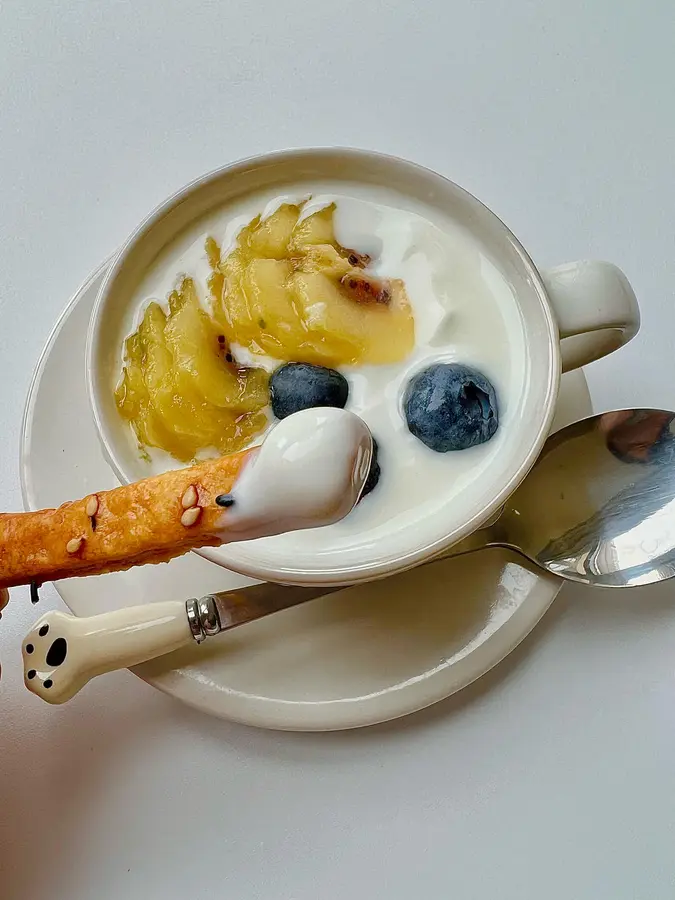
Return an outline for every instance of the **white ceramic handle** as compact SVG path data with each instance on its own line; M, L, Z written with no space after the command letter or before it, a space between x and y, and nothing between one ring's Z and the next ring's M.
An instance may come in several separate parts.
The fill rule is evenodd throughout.
M185 602L172 601L127 608L90 617L79 618L59 612L49 612L37 621L24 640L22 647L25 683L29 690L50 703L59 704L71 698L93 677L116 669L129 667L174 650L193 641L187 618Z
M542 276L558 322L561 341L562 370L569 371L601 358L631 340L639 330L640 318L639 307L633 289L622 271L611 263L597 261L579 261L543 271Z

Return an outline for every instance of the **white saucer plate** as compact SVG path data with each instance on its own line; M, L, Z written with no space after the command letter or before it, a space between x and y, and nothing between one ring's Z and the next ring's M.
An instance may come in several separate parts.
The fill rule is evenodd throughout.
M211 639L202 645L139 666L134 671L150 684L208 713L254 726L291 730L336 730L373 724L409 714L453 694L492 668L520 643L542 617L560 589L561 581L522 567L514 556L495 550L438 563L383 581L339 592ZM102 267L77 292L57 324L39 361L29 393L22 432L21 475L26 509L49 507L117 484L101 453L88 400L85 376L85 338L91 309L106 266ZM171 562L108 575L59 582L56 587L73 614L85 616L124 606L169 599L184 599L253 582L193 554ZM563 377L555 426L559 427L592 412L586 381L581 371Z

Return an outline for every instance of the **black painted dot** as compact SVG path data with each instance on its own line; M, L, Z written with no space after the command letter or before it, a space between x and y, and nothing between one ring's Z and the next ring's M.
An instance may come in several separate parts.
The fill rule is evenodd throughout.
M51 667L57 667L61 665L66 658L67 652L67 644L66 639L62 637L58 637L52 643L46 655L46 663Z
M217 496L215 500L216 504L220 506L225 508L233 506L235 503L235 501L231 494L223 494Z
M42 637L46 636L49 630L49 626L50 625L46 624L40 628L38 634Z
M28 654L32 654L34 651L34 647L31 643L27 644L25 649Z
M46 665L55 667L60 666L65 658L68 651L68 645L65 638L57 638L47 652L47 656L45 658Z
M51 679L46 679L43 684L44 688L48 689L52 686L53 682Z
M31 680L35 677L36 673L36 670L32 669L27 672L27 677L30 681Z

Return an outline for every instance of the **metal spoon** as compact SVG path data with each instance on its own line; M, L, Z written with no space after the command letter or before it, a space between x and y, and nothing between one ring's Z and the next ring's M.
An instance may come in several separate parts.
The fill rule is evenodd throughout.
M666 580L675 574L675 413L661 410L639 409L605 413L574 423L550 437L531 472L507 502L497 521L452 547L442 558L450 557L486 547L506 547L522 555L544 569L564 579L602 587L632 587Z
M576 422L550 437L532 471L506 504L498 520L436 557L444 559L487 547L507 547L548 571L565 579L605 587L630 587L666 580L675 574L675 412L639 409L607 413ZM49 612L36 623L22 644L26 687L51 703L61 703L73 696L92 677L114 669L131 666L262 617L344 588L298 587L262 584L192 600L160 602L84 618Z

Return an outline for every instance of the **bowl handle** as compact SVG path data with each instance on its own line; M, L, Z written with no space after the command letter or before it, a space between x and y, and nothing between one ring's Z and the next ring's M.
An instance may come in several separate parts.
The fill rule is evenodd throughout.
M631 340L637 333L640 323L640 313L636 296L626 277L620 269L611 263L599 261L578 261L542 271L542 277L558 323L561 345L562 371L566 372L603 357Z

